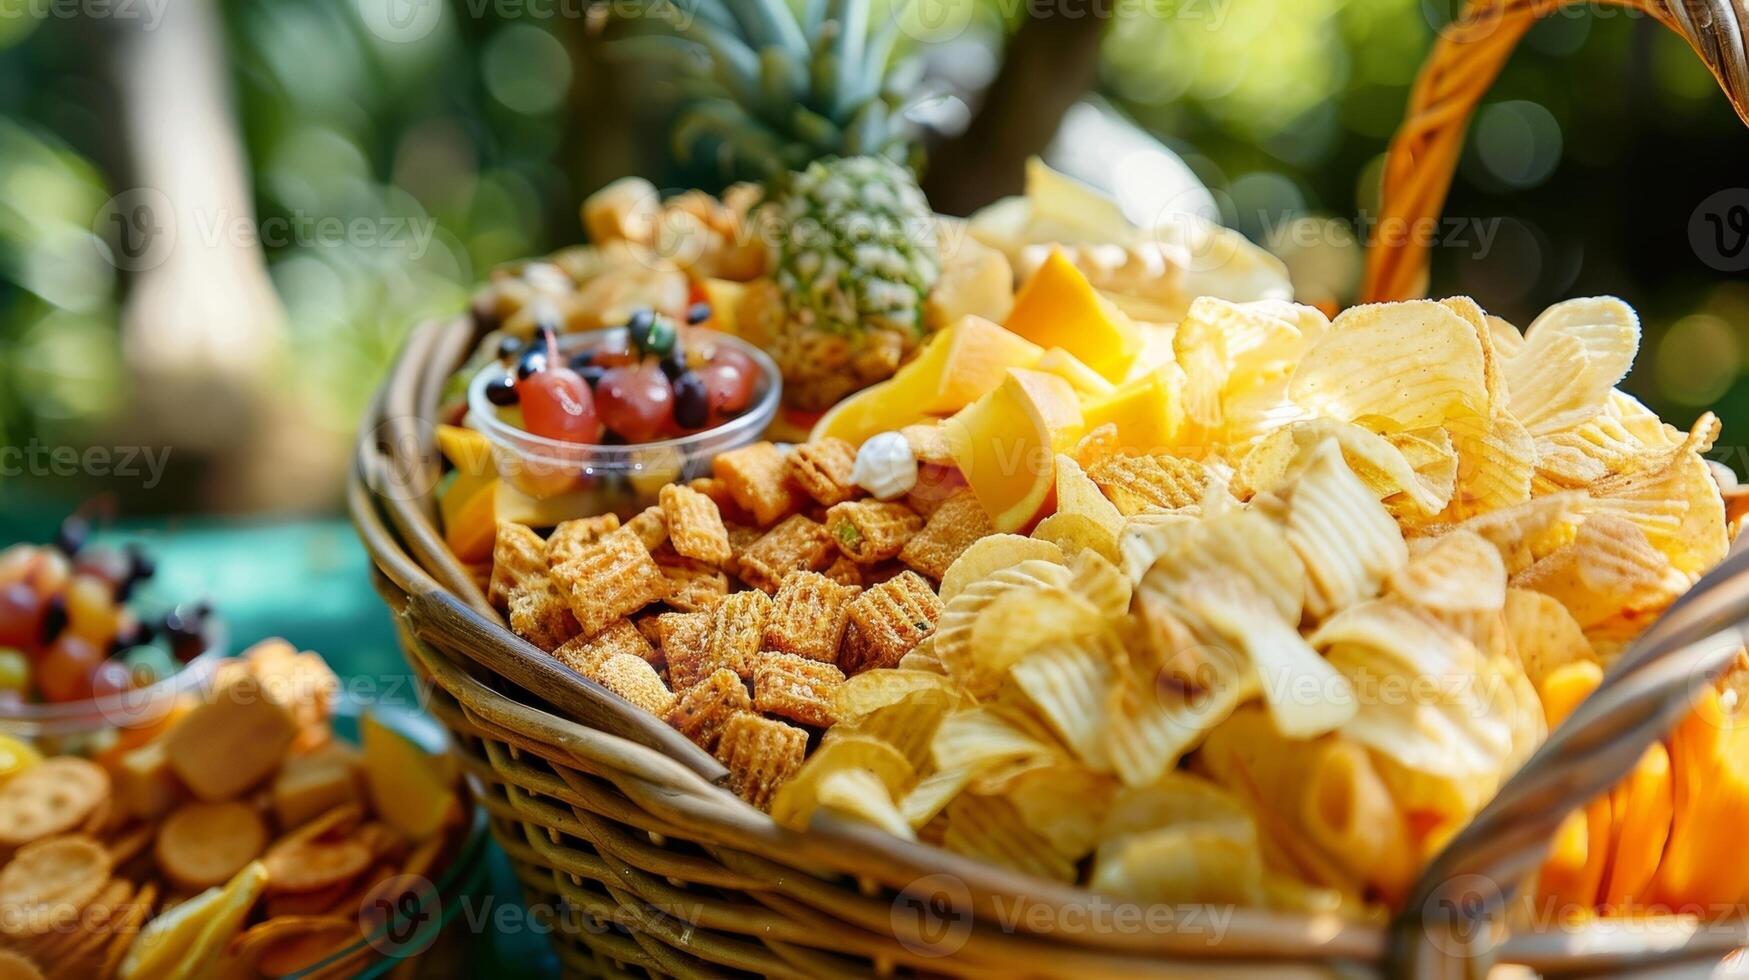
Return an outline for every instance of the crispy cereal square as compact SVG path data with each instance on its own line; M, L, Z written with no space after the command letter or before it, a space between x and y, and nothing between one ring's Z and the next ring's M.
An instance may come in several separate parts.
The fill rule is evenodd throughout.
M785 717L802 724L817 727L829 727L834 721L833 707L834 694L846 679L844 673L833 664L785 653L765 652L755 666L753 680L755 708L763 713Z
M768 810L777 791L800 767L804 759L808 738L806 730L744 711L734 714L724 726L714 755L729 770L729 788L743 799L761 810Z
M713 459L713 474L724 482L739 505L751 513L759 525L769 527L798 508L800 502L788 480L784 453L770 442L761 442L720 454Z
M924 520L902 503L867 500L841 503L830 508L826 515L826 529L833 542L843 555L859 563L867 564L894 558L923 526Z
M742 552L736 568L740 577L750 585L768 592L775 592L785 575L794 570L819 570L829 564L833 551L833 546L824 526L798 513L787 518Z
M973 542L995 531L982 506L970 491L961 491L942 503L929 518L923 529L908 541L898 555L899 560L909 567L938 581L948 568Z
M686 487L669 483L660 489L660 505L667 525L669 542L677 553L683 556L713 565L721 565L731 560L732 550L726 528L716 505L708 496Z
M513 631L543 650L552 651L576 635L580 628L561 590L552 582L544 577L511 586L508 599L508 618Z
M572 559L553 569L552 575L566 593L580 629L586 635L593 635L644 607L666 597L670 586L647 549L632 530L623 528L610 534Z
M765 644L767 648L827 663L836 663L840 644L849 615L849 605L861 591L858 587L840 584L816 572L795 571L785 577L775 597L773 611L765 630Z
M822 572L828 578L842 585L861 587L867 584L864 567L841 554Z
M757 590L747 590L726 596L712 612L706 651L706 656L712 670L722 667L733 669L739 676L750 679L773 607L771 597Z
M847 665L846 673L853 673L864 669L895 666L901 657L933 632L942 610L942 603L927 581L914 572L908 571L866 590L850 604L850 620L857 626L863 655L857 663Z
M655 666L661 662L660 654L629 619L621 619L593 637L575 637L551 652L555 658L585 676L591 676L594 669L609 658L623 653L635 655Z
M659 504L650 506L626 522L625 528L633 532L643 543L648 551L654 552L668 540L668 529L664 513Z
M787 471L792 481L817 502L828 507L853 499L857 491L852 481L852 473L856 456L855 448L845 439L829 438L796 446L788 456Z
M753 524L753 516L744 510L735 499L727 483L715 477L699 477L688 482L687 486L711 499L717 506L720 514L726 524Z
M1143 513L1175 510L1199 503L1208 484L1208 472L1199 462L1166 454L1147 456L1111 455L1098 460L1088 467L1087 474L1123 516L1131 516Z
M638 656L623 653L610 656L597 666L591 679L636 706L659 717L665 717L675 704L675 697L664 683L655 668Z
M711 610L728 594L729 584L727 575L718 569L687 559L677 557L667 560L658 555L658 563L664 576L669 580L670 590L665 602L675 609L690 612Z
M546 541L546 559L549 567L556 566L574 558L586 548L620 527L620 520L616 514L608 513L563 522L556 526Z
M656 619L660 640L658 645L668 665L670 678L676 689L684 690L700 682L717 668L709 660L708 643L712 617L707 613L675 613L662 613Z
M731 670L724 668L715 671L702 681L683 691L666 719L669 724L707 751L715 751L723 730L734 714L752 710L752 703L744 682Z
M544 578L547 567L545 556L546 542L532 529L519 523L508 521L499 521L496 528L491 576L488 587L488 598L491 603L502 608L508 606L511 588L535 578Z

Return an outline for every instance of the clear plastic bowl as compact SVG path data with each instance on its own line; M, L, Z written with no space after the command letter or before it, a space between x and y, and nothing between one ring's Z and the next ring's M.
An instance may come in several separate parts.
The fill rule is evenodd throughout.
M747 355L762 373L747 411L720 426L687 436L635 445L597 445L573 443L537 436L502 420L484 392L490 380L503 376L507 368L495 361L483 367L469 383L467 423L489 438L498 474L517 490L537 500L576 494L578 514L617 513L626 518L655 502L660 486L708 474L711 459L719 453L745 446L759 439L774 419L781 399L781 382L778 367L764 351L728 333L714 339ZM624 327L567 334L559 339L562 354L610 342L624 343Z
M30 740L46 753L91 755L106 749L120 731L150 726L163 719L181 696L200 692L208 686L220 661L226 656L226 637L221 625L213 621L206 628L207 647L177 673L154 684L105 697L66 703L25 703L0 709L0 732Z

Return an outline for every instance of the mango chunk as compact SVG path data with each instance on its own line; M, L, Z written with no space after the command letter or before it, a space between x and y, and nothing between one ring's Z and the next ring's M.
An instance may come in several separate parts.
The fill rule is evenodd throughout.
M1116 425L1119 447L1147 454L1156 453L1172 444L1184 419L1181 399L1165 372L1156 369L1119 385L1106 396L1089 400L1083 407L1085 427L1090 430L1107 423Z
M1061 347L1055 347L1046 351L1034 366L1036 370L1057 375L1067 381L1083 399L1107 395L1114 391L1114 384L1088 366L1077 357Z
M483 561L491 557L497 521L497 494L502 482L492 473L475 475L459 471L438 499L446 544L464 564Z
M1055 456L1069 447L1084 428L1078 397L1069 383L1056 375L1018 368L1009 370L1001 385L944 423L944 434L954 459L999 532L1012 532L1031 524L1044 509L1055 486Z
M456 801L452 790L453 772L451 768L369 714L362 717L360 730L368 788L374 809L384 822L414 840L423 840L438 832L454 812Z
M440 423L436 428L436 443L440 452L456 470L463 474L475 476L496 475L491 444L485 435L473 429Z
M1061 347L1110 381L1122 381L1142 341L1130 319L1096 291L1075 265L1058 249L1053 249L1047 259L1023 286L1005 323L1009 330L1044 348Z

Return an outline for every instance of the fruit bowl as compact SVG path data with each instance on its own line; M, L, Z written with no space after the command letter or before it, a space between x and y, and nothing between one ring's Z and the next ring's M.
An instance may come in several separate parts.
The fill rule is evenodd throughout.
M578 514L614 512L626 517L651 504L662 485L706 474L713 456L754 442L772 421L780 404L782 385L776 365L763 350L736 337L722 333L713 340L740 353L756 364L760 374L751 403L743 412L717 426L673 438L622 445L574 443L537 435L504 419L488 397L488 388L506 373L503 365L495 362L483 366L468 384L466 424L488 438L497 474L515 488L537 500L576 494ZM626 328L617 327L567 334L558 339L559 350L567 355L591 348L625 343Z

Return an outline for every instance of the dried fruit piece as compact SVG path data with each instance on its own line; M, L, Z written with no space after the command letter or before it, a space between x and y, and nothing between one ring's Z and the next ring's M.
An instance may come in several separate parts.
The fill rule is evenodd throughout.
M831 540L824 526L801 515L793 515L772 529L742 553L737 566L741 578L749 584L768 593L776 591L785 575L794 570L819 570L829 563L833 550Z
M750 590L730 595L721 602L711 615L706 651L706 657L712 671L723 666L733 670L741 677L750 679L756 657L760 651L765 629L773 608L771 597L760 591Z
M849 621L849 605L861 591L857 586L841 584L816 572L796 571L786 576L775 597L773 611L765 629L764 644L767 648L827 663L835 663L846 625Z
M659 496L668 531L669 542L680 555L713 565L722 565L731 559L733 553L724 523L716 504L703 494L683 486L670 484L662 487Z
M854 673L865 669L896 666L900 658L933 632L942 612L942 603L926 581L914 572L907 571L864 592L850 604L849 619L856 627L862 646L861 658L856 662L845 662L846 673Z
M752 703L744 683L732 670L721 668L683 692L665 718L669 724L707 751L715 751L725 726L736 713L752 710Z
M902 503L869 500L842 503L829 508L826 517L826 530L836 547L847 557L860 563L872 563L894 558L923 526L923 519Z
M797 446L791 451L787 463L787 472L794 483L821 505L829 507L853 499L857 488L853 481L853 472L857 457L856 449L847 441L832 436Z
M787 466L783 452L770 442L760 442L716 456L713 461L713 474L726 484L737 503L752 514L759 525L770 526L795 510L800 503L788 480Z
M754 706L759 711L788 718L813 727L829 727L834 721L834 695L845 682L845 674L834 665L791 654L767 652L761 655L754 668Z
M646 546L628 526L610 534L575 558L554 569L553 576L568 595L570 606L583 635L594 636L617 621L663 598L669 587Z
M757 808L767 811L777 791L802 766L808 735L803 729L747 712L732 715L723 729L715 754L729 771L731 791Z
M948 498L931 514L922 530L912 537L897 556L908 567L939 581L947 570L973 542L996 531L987 514L970 491L961 491Z

